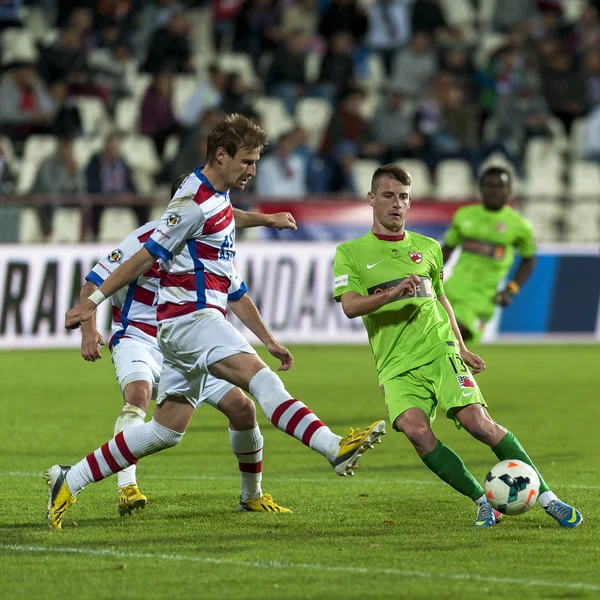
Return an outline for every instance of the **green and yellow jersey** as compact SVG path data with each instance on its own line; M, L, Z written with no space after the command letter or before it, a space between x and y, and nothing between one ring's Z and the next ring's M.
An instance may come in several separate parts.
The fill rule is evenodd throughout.
M453 247L461 246L461 254L446 284L446 294L454 308L458 319L459 313L456 305L464 305L470 308L469 313L475 315L483 322L489 320L494 313L496 292L501 281L508 275L514 260L515 247L522 258L528 258L534 255L536 250L531 223L511 207L505 205L500 211L489 211L480 204L464 206L456 212L450 227L444 237L444 244ZM471 329L471 323L462 323Z
M371 314L362 317L376 363L380 385L404 372L433 361L443 354L456 351L457 345L447 314L437 301L437 296L444 293L443 278L443 262L441 248L437 241L419 234L406 231L403 238L378 236L370 232L360 238L344 243L337 247L334 266L334 296L339 302L344 293L352 291L364 296L376 294L396 285L411 274L417 274L421 279L420 290L411 296L404 296Z

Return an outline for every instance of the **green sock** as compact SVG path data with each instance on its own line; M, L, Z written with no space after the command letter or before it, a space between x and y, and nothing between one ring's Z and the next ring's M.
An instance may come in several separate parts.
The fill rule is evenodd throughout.
M420 457L425 465L441 479L457 491L475 501L485 494L484 489L467 469L459 455L439 441L437 446L430 452Z
M540 473L516 437L508 430L506 434L492 450L500 461L515 459L522 461L532 467L538 474L540 482L539 494L550 491L550 488L545 481Z

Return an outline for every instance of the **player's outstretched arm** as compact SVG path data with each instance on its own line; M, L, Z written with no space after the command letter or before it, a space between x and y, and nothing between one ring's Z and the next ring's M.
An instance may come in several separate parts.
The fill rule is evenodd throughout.
M511 304L514 297L519 292L521 287L526 283L532 274L536 264L536 256L534 255L530 257L522 258L516 271L513 280L507 284L506 288L498 293L496 299L497 304L503 307L509 306Z
M75 329L82 323L89 320L93 315L97 306L104 300L126 285L130 283L152 267L157 259L146 248L142 248L133 256L114 271L104 282L97 291L93 293L91 298L87 298L84 302L68 311L65 318L65 325L67 329Z
M352 291L346 292L341 296L342 307L345 314L348 318L354 318L370 314L378 310L385 305L394 301L405 295L412 295L419 289L421 280L418 276L413 274L406 278L398 285L388 289L380 293L369 296L362 296L356 292Z
M96 329L95 311L89 320L82 323L81 326L82 339L81 344L81 352L82 356L86 361L93 362L102 358L99 347L105 344L103 337ZM80 294L80 302L87 300L98 288L94 283L88 281L81 287Z
M287 229L297 230L297 226L295 220L291 214L287 212L268 214L244 211L240 209L234 208L233 211L236 224L236 229L240 229L263 226L268 228Z
M254 302L245 293L238 301L230 301L228 304L232 311L249 330L256 335L259 340L263 343L268 350L270 354L279 360L281 364L277 371L286 371L290 369L294 360L292 355L286 348L282 346L276 341L263 320Z
M460 354L463 359L471 369L474 374L477 374L485 369L485 362L476 354L471 352L467 349L459 329L452 307L445 294L439 294L437 299L448 315L451 326L459 345Z

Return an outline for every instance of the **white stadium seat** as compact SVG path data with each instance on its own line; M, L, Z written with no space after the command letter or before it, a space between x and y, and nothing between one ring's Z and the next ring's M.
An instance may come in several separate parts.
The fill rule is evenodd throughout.
M395 162L405 167L411 175L412 179L412 183L411 194L413 198L417 200L421 198L431 197L433 186L429 169L423 161L416 159L410 159L398 158Z
M46 135L33 135L28 137L24 145L23 158L17 181L16 191L21 194L28 193L35 180L38 168L45 159L55 152L57 145L57 141L54 136Z
M271 139L276 139L282 134L291 130L293 126L293 122L286 110L284 105L281 99L277 97L263 97L257 99L254 105L254 109L260 114L263 128Z
M129 135L122 139L122 154L129 167L135 170L139 170L146 173L155 173L160 168L161 164L151 137L139 135Z
M31 207L22 207L19 216L19 242L24 243L38 243L42 241L42 235L39 216L37 210Z
M565 168L564 158L552 140L539 138L533 138L528 143L525 155L526 188L528 193L534 195L553 195L562 193L564 189L563 177Z
M463 160L453 159L441 160L436 169L436 196L442 200L459 200L469 198L474 195L474 183L471 168L467 162Z
M379 162L375 160L360 159L355 161L352 167L352 172L358 196L362 198L366 197L367 192L371 190L371 182L374 171L380 166Z
M73 99L78 108L80 113L84 135L105 134L110 128L110 121L104 103L100 98L94 97L86 97L78 96Z
M56 207L54 213L52 221L52 231L49 242L54 243L74 243L80 240L81 221L82 217L80 208L68 208Z
M586 144L586 136L588 125L587 119L584 117L579 117L572 122L569 143L569 149L572 157L583 157Z
M199 77L188 75L177 75L173 77L173 108L174 114L179 115L200 82Z
M526 201L523 205L522 212L525 217L530 220L533 226L535 239L539 242L552 242L557 240L557 221L563 213L562 206L555 198L549 196L542 199L531 199Z
M80 168L86 169L85 168L94 154L95 154L102 150L104 143L104 139L100 136L94 136L89 138L85 137L76 139L74 145L74 152L76 161Z
M219 65L222 70L229 73L234 72L240 73L248 84L255 86L257 79L252 61L249 55L243 53L225 52L219 55L218 62Z
M134 97L121 99L117 104L115 114L115 125L118 130L126 134L135 133L138 131L140 113L141 98Z
M572 165L571 169L570 184L569 191L572 196L593 196L595 201L600 199L600 163L589 161L575 161Z
M129 208L119 207L108 207L102 213L100 221L99 242L118 242L126 237L132 231L138 227L138 220L133 210Z
M565 215L568 227L569 241L575 243L596 242L600 241L600 204L597 199L590 201L579 201L575 199L573 204L566 209Z
M323 136L324 131L328 124L331 116L332 110L330 103L326 100L318 98L302 98L297 104L297 119L299 124L306 132L308 146L314 149L318 147Z

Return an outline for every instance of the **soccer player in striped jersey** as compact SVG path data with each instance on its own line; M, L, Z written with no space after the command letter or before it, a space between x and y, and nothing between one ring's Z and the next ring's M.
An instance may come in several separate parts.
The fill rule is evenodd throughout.
M158 262L139 278L112 296L112 334L109 345L118 382L122 392L124 405L115 425L114 434L144 422L151 399L156 392L162 366L162 356L156 340L157 332L156 305L159 280L159 266ZM229 435L231 448L238 461L241 481L241 493L238 509L242 511L271 512L290 512L274 502L271 495L261 493L263 438L257 423L254 403L240 389L225 381L208 376L201 400L225 414L230 420ZM87 299L117 267L140 250L158 225L159 221L152 221L137 229L124 239L118 247L97 263L87 276L81 291L81 301ZM123 516L147 505L147 498L139 490L136 478L136 464L118 472L118 512ZM236 228L261 226L296 229L295 221L289 213L266 214L252 213L235 209ZM101 358L99 347L105 344L93 318L82 324L81 352L85 360L93 362ZM243 282L235 272L228 294L228 300L240 301L246 290ZM185 177L180 177L173 185L170 197L174 196Z
M540 505L563 527L576 528L583 520L579 511L558 499L543 478L516 437L492 419L482 393L473 376L485 369L485 362L466 347L451 306L444 292L442 250L437 241L405 229L405 221L411 205L411 174L401 165L388 164L379 168L374 173L368 198L373 210L373 227L366 235L337 246L334 268L334 295L349 318L362 317L374 356L379 379L390 421L396 431L404 433L425 465L443 481L476 503L477 511L474 527L488 527L496 524L498 516L488 501L483 488L468 470L459 455L436 438L432 428L438 407L459 427L490 448L499 461L519 459L537 470L540 481Z
M287 391L281 380L260 358L239 332L224 318L233 274L233 259L235 255L235 224L229 196L229 189L243 190L256 171L256 164L267 141L265 132L242 115L229 115L215 125L207 140L207 164L198 168L186 178L165 211L160 223L139 252L113 272L90 298L66 313L66 328L73 328L90 319L99 303L146 272L160 258L159 300L157 310L158 342L164 358L153 420L124 430L72 467L54 465L45 473L49 487L48 519L54 528L60 528L65 512L86 485L126 468L142 457L165 449L179 443L202 396L206 378L210 374L250 392L273 424L325 457L338 475L350 475L363 453L385 434L385 423L377 420L361 432L351 429L345 437L337 436L307 407ZM275 342L252 302L236 307L236 315L281 363L279 370L286 371L292 366L293 358L289 351ZM100 466L96 472L91 467L95 462Z

